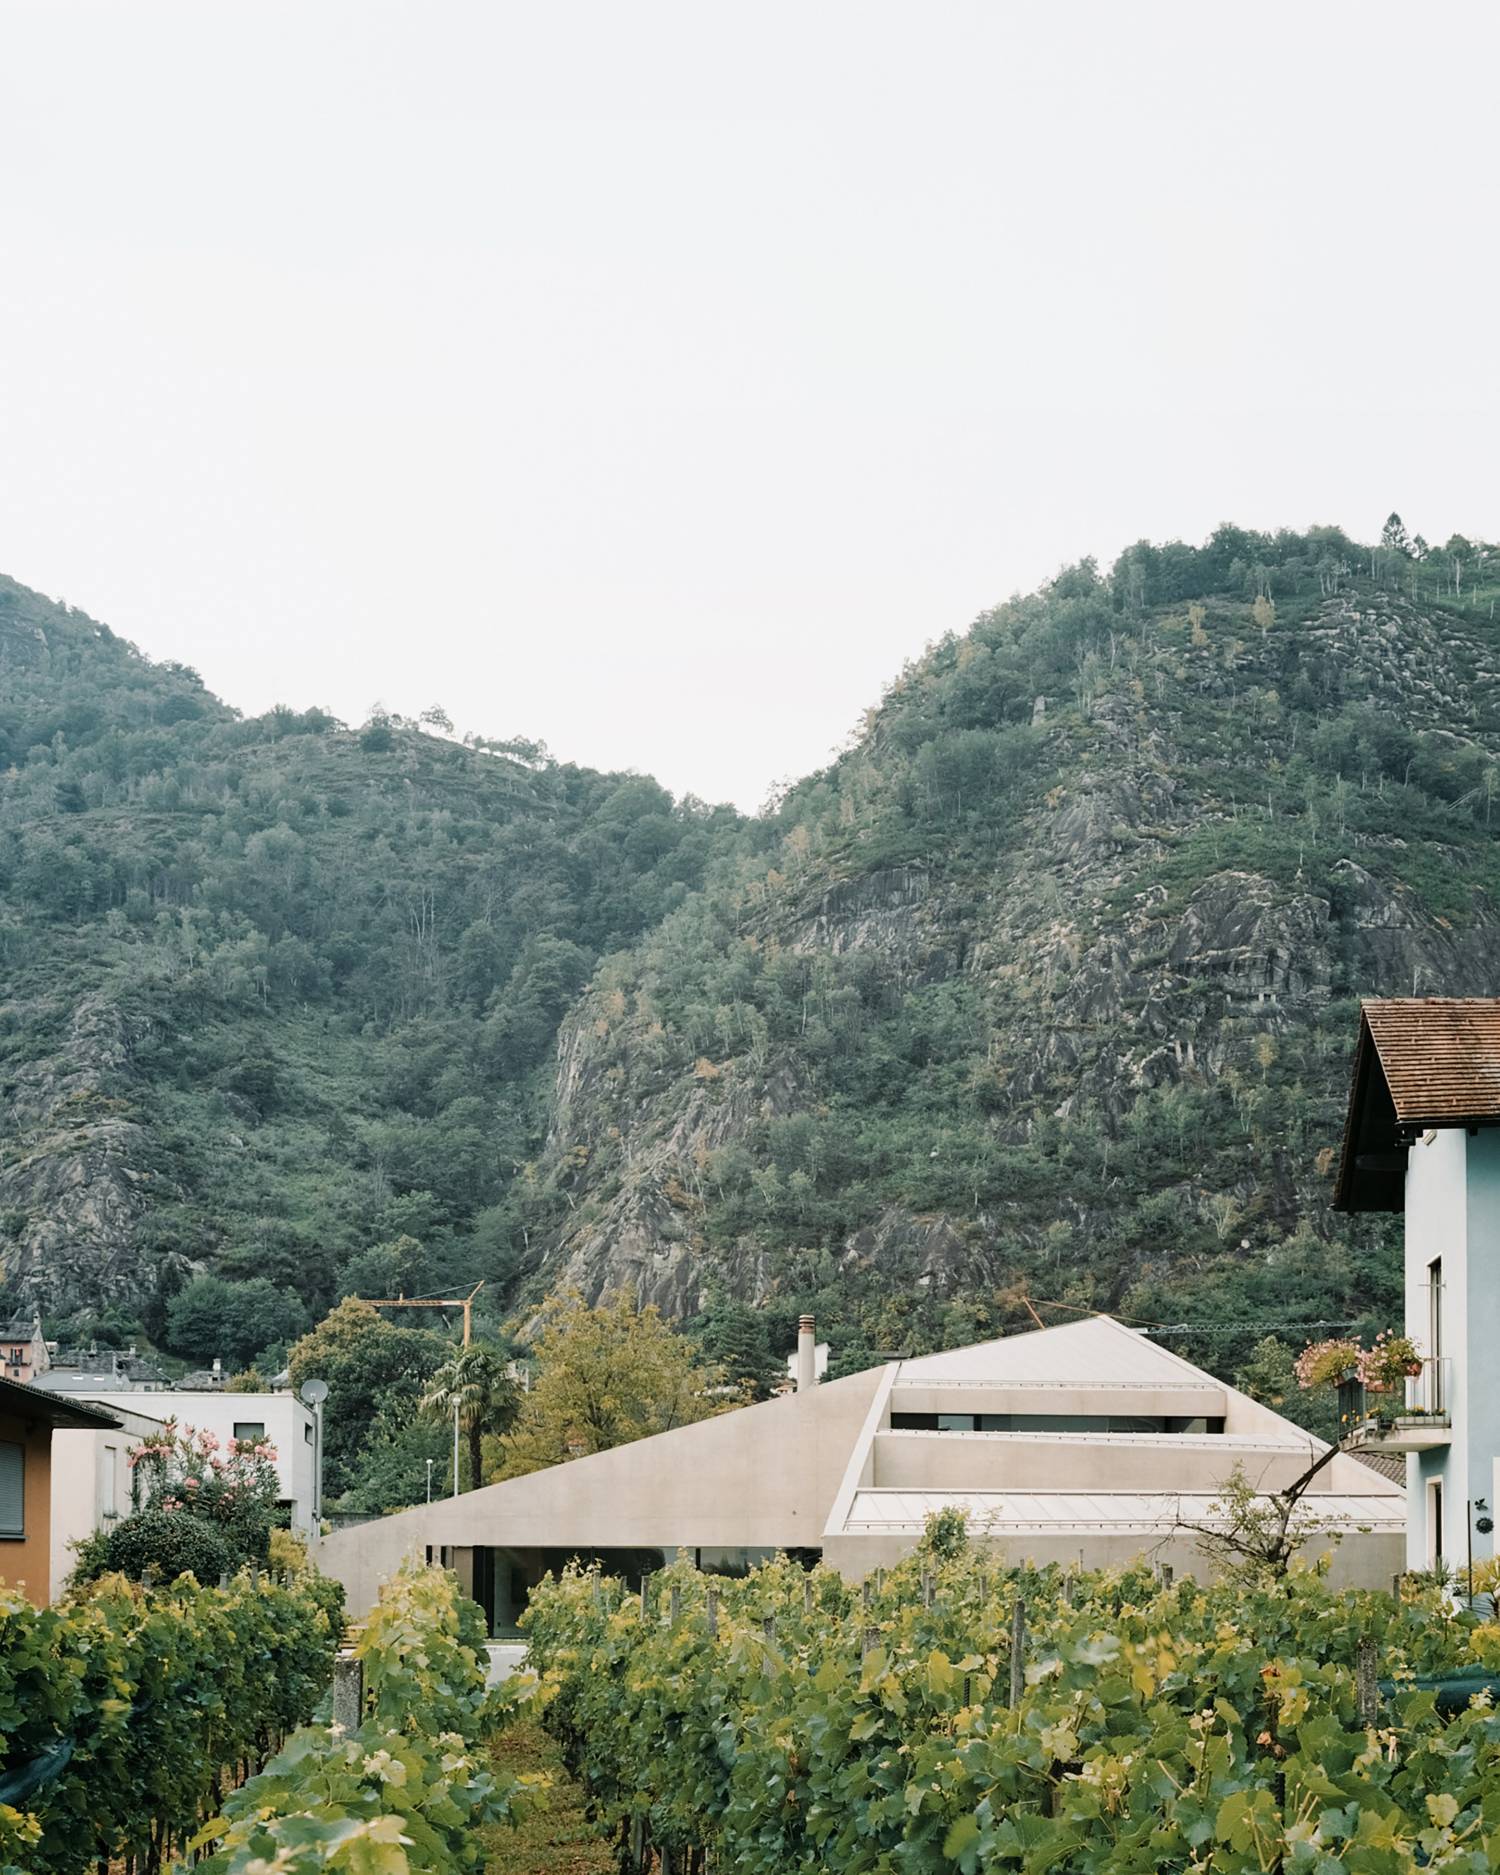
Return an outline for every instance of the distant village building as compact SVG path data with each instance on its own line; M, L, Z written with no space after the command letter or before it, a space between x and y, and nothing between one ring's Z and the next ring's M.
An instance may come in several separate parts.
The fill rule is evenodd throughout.
M138 1355L136 1350L90 1348L53 1348L47 1368L35 1375L36 1383L52 1391L72 1392L82 1385L109 1386L119 1390L168 1390L172 1384L156 1363Z
M1116 1321L1097 1317L939 1354L897 1361L819 1386L812 1324L805 1317L797 1357L798 1390L779 1398L335 1533L319 1549L320 1566L346 1584L351 1612L360 1613L408 1555L453 1565L500 1635L510 1630L541 1575L582 1554L634 1575L685 1553L706 1570L738 1571L781 1550L831 1564L852 1580L900 1558L920 1540L930 1512L958 1506L1004 1559L1104 1566L1149 1553L1183 1573L1206 1572L1196 1530L1218 1520L1217 1499L1236 1464L1261 1492L1289 1485L1325 1447L1303 1429ZM1309 1555L1331 1549L1334 1581L1387 1586L1404 1553L1405 1499L1401 1486L1343 1452L1322 1469L1309 1494Z
M1368 1449L1405 1455L1408 1501L1407 1567L1462 1567L1495 1554L1494 1524L1500 1493L1500 1074L1500 999L1401 998L1363 1003L1335 1203L1345 1211L1405 1212L1405 1327L1421 1357L1394 1409L1368 1421L1356 1436Z
M15 1318L0 1327L0 1377L22 1384L29 1384L39 1375L46 1372L50 1364L50 1354L39 1317Z

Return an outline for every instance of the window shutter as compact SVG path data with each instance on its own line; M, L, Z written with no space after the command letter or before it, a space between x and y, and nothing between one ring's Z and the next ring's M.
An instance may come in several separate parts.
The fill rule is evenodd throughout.
M25 1448L19 1444L0 1442L0 1537L24 1537L24 1490Z

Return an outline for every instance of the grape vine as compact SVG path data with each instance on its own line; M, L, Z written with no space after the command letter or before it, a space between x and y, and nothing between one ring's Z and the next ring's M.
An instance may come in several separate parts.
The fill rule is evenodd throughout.
M972 1550L952 1558L918 1554L862 1590L779 1559L740 1581L714 1581L677 1564L631 1594L619 1582L574 1572L539 1589L526 1616L537 1699L601 1822L616 1835L626 1866L689 1875L706 1865L750 1875L1049 1871L1101 1875L1212 1869L1222 1875L1413 1875L1417 1869L1500 1869L1500 1721L1486 1693L1448 1720L1419 1677L1500 1669L1500 1629L1452 1607L1438 1590L1336 1593L1310 1571L1273 1586L1164 1584L1146 1567L1066 1578L1056 1569L1006 1571ZM1384 1699L1363 1711L1356 1669L1362 1647L1377 1649Z

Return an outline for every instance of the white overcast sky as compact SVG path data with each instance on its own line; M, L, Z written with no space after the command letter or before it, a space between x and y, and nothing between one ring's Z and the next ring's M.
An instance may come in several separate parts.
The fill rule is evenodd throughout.
M1498 10L1491 4L1171 3L622 0L252 4L0 0L0 570L99 615L154 656L186 660L240 709L320 703L358 721L376 699L407 714L439 701L462 729L543 737L561 757L655 773L671 788L755 807L773 779L818 767L908 655L1064 562L1145 536L1200 538L1224 517L1258 527L1332 521L1369 536L1393 505L1427 536L1500 532L1496 482Z

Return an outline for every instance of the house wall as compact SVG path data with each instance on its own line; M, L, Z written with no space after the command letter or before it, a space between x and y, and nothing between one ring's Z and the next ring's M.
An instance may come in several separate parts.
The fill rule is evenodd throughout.
M56 1429L53 1436L51 1486L50 1586L53 1599L60 1595L76 1563L75 1544L131 1514L134 1475L128 1460L131 1449L145 1436L160 1429L156 1420L114 1408L122 1422L118 1431Z
M352 1614L371 1606L381 1584L410 1555L480 1546L498 1549L770 1548L819 1547L830 1506L884 1369L876 1369L799 1394L788 1395L641 1441L333 1533L318 1548L319 1567L343 1582Z
M23 1502L24 1535L20 1538L0 1538L0 1580L20 1588L34 1604L43 1605L49 1600L51 1507L50 1498L52 1428L0 1412L0 1442L19 1445L24 1449Z
M911 1381L899 1378L891 1404L893 1411L930 1413L963 1412L987 1413L1106 1414L1217 1418L1226 1414L1226 1389L1218 1384L1145 1386L1037 1384L1022 1386L994 1382L942 1383Z
M1496 1456L1500 1454L1500 1387L1497 1383L1497 1363L1500 1359L1500 1131L1490 1127L1466 1139L1467 1211L1465 1243L1466 1279L1462 1310L1454 1319L1455 1352L1463 1359L1462 1410L1454 1418L1462 1421L1463 1451L1456 1455L1455 1480L1462 1477L1462 1496L1469 1505L1483 1499L1493 1521L1495 1514L1494 1477ZM1495 1554L1495 1535L1472 1532L1475 1560ZM1453 1543L1453 1562L1461 1564L1467 1559L1464 1543Z
M1418 1139L1409 1150L1406 1180L1405 1277L1406 1329L1424 1353L1432 1353L1429 1271L1435 1257L1442 1260L1442 1356L1449 1362L1450 1442L1409 1456L1407 1567L1428 1568L1434 1556L1432 1485L1442 1486L1443 1559L1449 1567L1464 1565L1471 1536L1476 1561L1494 1555L1494 1535L1472 1531L1472 1503L1483 1498L1494 1516L1495 1462L1500 1452L1500 1389L1493 1384L1495 1349L1500 1346L1500 1131L1447 1128Z
M1039 1434L882 1431L876 1435L873 1484L884 1487L1025 1491L1198 1491L1219 1489L1236 1461L1261 1488L1278 1488L1295 1478L1309 1463L1306 1449L1244 1436L1233 1440L1214 1435Z
M305 1538L313 1533L315 1455L314 1412L291 1392L264 1393L115 1390L80 1387L70 1390L70 1397L97 1404L118 1415L145 1412L159 1421L174 1417L181 1426L210 1431L227 1444L237 1423L261 1423L277 1451L276 1466L280 1497L291 1504L291 1526Z

